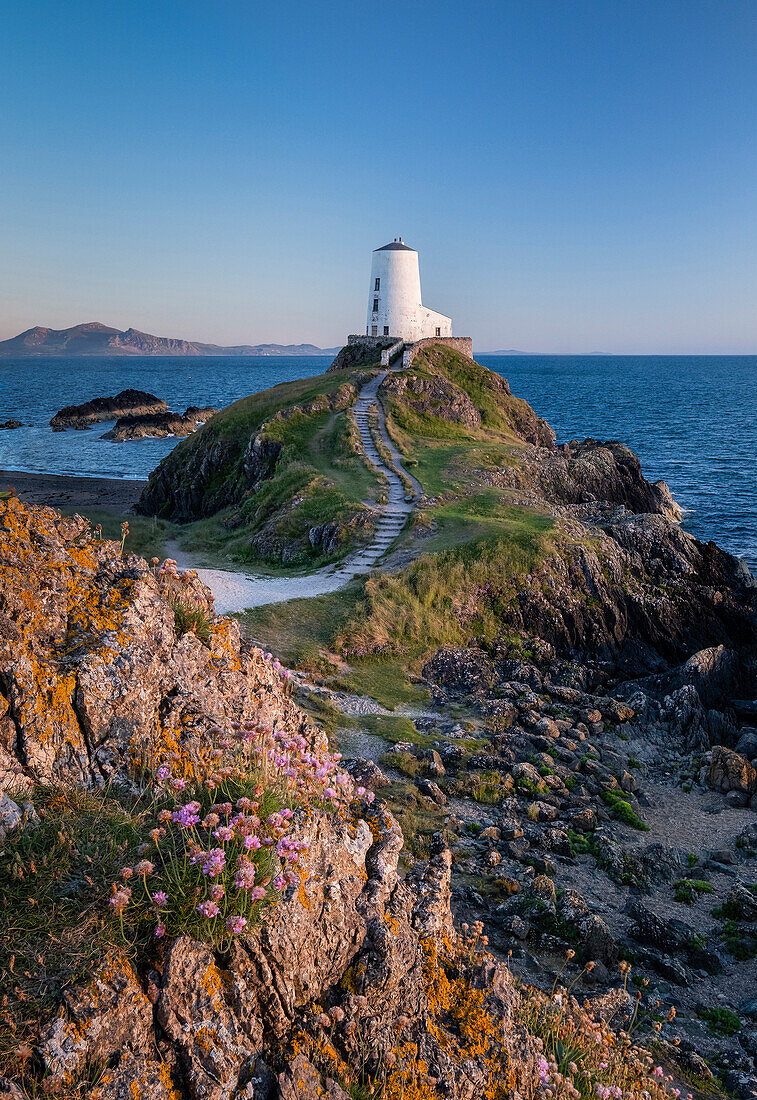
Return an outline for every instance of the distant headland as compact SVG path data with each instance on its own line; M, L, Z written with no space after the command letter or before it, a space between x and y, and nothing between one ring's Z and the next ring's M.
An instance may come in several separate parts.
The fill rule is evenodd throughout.
M0 357L95 356L155 355L182 356L334 356L339 348L322 349L310 343L285 345L275 344L243 345L226 347L174 338L160 337L131 328L121 331L98 322L88 322L60 330L37 326L0 343Z

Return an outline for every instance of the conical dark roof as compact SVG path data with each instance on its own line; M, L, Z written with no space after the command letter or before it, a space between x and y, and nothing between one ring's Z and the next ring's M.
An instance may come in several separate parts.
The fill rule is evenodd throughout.
M416 251L405 244L401 239L395 239L395 240L380 248L373 251L398 250Z

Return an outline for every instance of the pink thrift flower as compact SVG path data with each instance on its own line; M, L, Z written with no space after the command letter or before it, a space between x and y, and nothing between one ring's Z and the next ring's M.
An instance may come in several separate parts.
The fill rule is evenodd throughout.
M154 938L160 938L164 936L166 931L166 927L164 923L160 922L156 925L154 933Z
M163 908L166 906L168 898L166 893L163 891L157 891L153 896L153 900L157 908Z
M280 874L274 878L273 883L274 888L278 891L282 891L285 885L285 880L283 875Z
M207 918L212 918L218 915L220 911L218 906L215 901L209 900L201 903L197 906L197 909L201 914Z
M233 883L238 889L251 890L254 885L256 873L256 869L253 863L244 863L239 866L237 875Z
M136 865L134 869L135 873L139 875L150 875L154 870L154 864L148 860L143 860Z
M157 778L162 781L164 781L169 778L171 774L171 770L169 766L164 764L158 768L157 773Z
M225 889L222 884L213 884L210 888L210 893L212 900L218 902L224 897Z
M131 889L128 887L121 887L109 900L110 905L116 914L121 915L131 899Z
M237 934L241 933L247 923L246 917L238 916L230 916L226 922L226 929L232 934Z
M254 849L258 850L261 846L261 841L257 836L250 834L245 836L243 842L244 846L247 850Z
M206 853L206 858L202 868L204 874L210 877L216 877L221 874L225 866L225 854L223 848L215 848Z
M248 896L251 902L256 902L266 897L266 888L259 886L252 888L249 892Z

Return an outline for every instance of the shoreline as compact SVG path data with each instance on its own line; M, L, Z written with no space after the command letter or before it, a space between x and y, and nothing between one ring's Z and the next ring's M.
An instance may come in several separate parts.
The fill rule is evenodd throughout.
M131 510L147 482L140 480L24 472L0 469L0 489L14 488L17 496L29 504L47 506L68 511L72 509L96 509L120 514Z

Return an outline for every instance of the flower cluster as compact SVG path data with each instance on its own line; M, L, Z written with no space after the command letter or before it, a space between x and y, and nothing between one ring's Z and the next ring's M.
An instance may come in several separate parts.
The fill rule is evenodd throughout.
M110 907L121 920L150 921L154 937L173 936L184 932L219 943L239 934L288 886L301 885L309 843L296 833L309 808L316 807L347 814L355 799L371 802L374 794L358 786L341 767L341 756L311 747L305 737L253 723L211 728L201 761L188 779L177 773L184 764L177 753L171 753L156 768L156 822L149 832L150 844L141 845L138 862L121 870L122 883L113 885Z
M274 670L285 680L289 680L292 675L291 670L283 666L279 660L273 656L271 652L261 652L264 660L269 663Z
M648 1051L634 1043L631 1037L636 1024L637 1010L630 1008L625 1031L616 1031L590 1014L588 1002L582 1007L572 993L574 982L566 988L555 987L550 994L529 987L522 999L522 1020L541 1044L542 1050L537 1063L539 1093L548 1100L573 1100L591 1096L603 1100L678 1100L682 1092L673 1086L673 1077L657 1065ZM621 963L624 986L630 971L629 963ZM581 974L593 968L594 963L587 963ZM675 1013L671 1008L667 1021L674 1019Z

